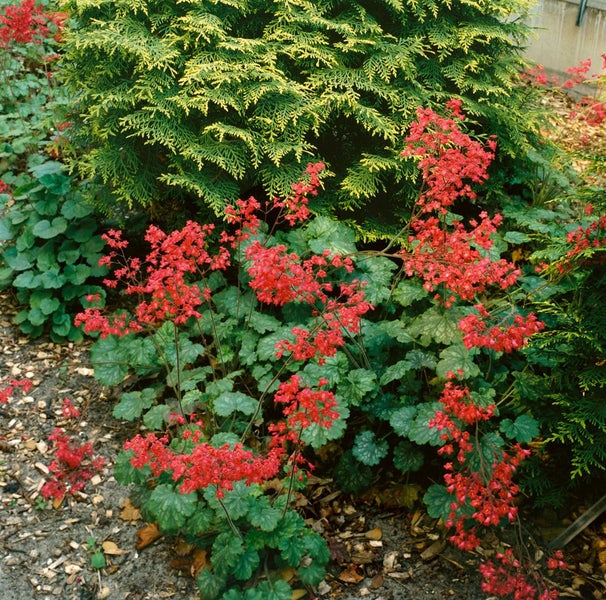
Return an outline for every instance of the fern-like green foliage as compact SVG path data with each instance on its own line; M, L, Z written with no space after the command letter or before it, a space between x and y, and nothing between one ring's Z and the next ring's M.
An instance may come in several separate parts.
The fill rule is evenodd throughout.
M528 104L516 84L521 61L518 54L528 29L514 17L526 11L528 0L63 0L62 7L72 18L63 49L63 68L76 99L76 164L82 175L110 185L113 195L104 202L107 211L114 201L158 209L194 201L219 213L226 200L260 187L268 195L284 195L309 160L323 159L335 175L316 210L346 215L355 209L369 231L385 231L395 214L407 207L416 186L404 184L416 176L415 166L398 158L407 128L418 106L438 106L451 97L459 97L479 132L498 135L502 157L525 157L535 127Z
M606 404L604 400L606 391L606 313L603 308L606 291L606 269L601 265L575 277L574 290L556 303L546 303L545 313L557 319L553 329L535 340L533 349L550 362L551 367L547 380L547 398L552 404L558 418L548 422L549 441L561 443L570 450L573 477L586 476L599 471L606 471Z

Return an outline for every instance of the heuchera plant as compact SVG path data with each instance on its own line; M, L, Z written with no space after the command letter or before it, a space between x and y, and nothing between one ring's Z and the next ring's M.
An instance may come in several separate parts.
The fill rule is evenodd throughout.
M145 236L152 249L144 261L126 256L127 243L118 231L110 231L105 237L111 251L101 262L113 268L113 276L104 282L111 288L123 287L126 295L138 298L133 311L108 315L93 306L76 317L87 332L98 332L103 340L120 341L133 349L138 339L138 354L156 350L163 361L174 396L155 406L143 417L148 424L169 426L165 433L138 435L128 442L115 474L122 483L139 483L144 512L166 532L186 534L210 550L209 567L201 570L197 581L206 598L290 598L290 586L278 576L278 568L290 565L304 584L319 583L329 556L326 544L292 508L293 494L305 480L305 474L312 466L302 452L307 444L304 433L312 427L329 431L341 414L327 378L296 372L301 364L314 360L319 366L345 344L345 336L359 333L361 316L371 309L359 281L341 282L353 269L351 260L327 251L303 258L275 240L256 214L263 207L252 197L227 209L228 227L218 233L214 226L189 222L180 230L167 234L152 225ZM276 329L276 318L259 310L263 306L274 308L292 306L307 312L309 327L293 327L291 335L270 348L270 361L280 361L278 369L242 374L242 366L256 361L254 346L262 332ZM306 182L294 185L291 198L270 203L274 227L290 226L308 218L307 195L316 193L323 164L309 164ZM125 394L113 414L134 418L167 393L155 387ZM238 355L224 344L217 331L237 326L244 335ZM218 274L234 267L243 269L234 288ZM191 371L188 364L200 356L204 364ZM266 486L278 477L282 482L274 493ZM217 306L233 316L230 321L217 312ZM244 283L255 295L237 289ZM161 334L171 332L168 344ZM261 574L270 566L269 577ZM204 392L197 386L205 381Z
M430 513L454 528L451 540L467 551L477 547L482 530L516 519L514 473L528 452L520 446L538 434L535 420L526 415L491 423L499 414L496 392L478 377L481 369L471 361L486 356L487 363L520 348L544 325L534 316L492 299L515 285L521 273L514 263L494 255L494 240L501 217L481 213L466 223L451 211L457 202L475 200L474 185L484 182L496 148L495 139L483 144L461 132L461 104L452 100L446 118L429 109L419 109L402 156L417 161L425 182L413 214L398 239L381 253L356 253L353 232L324 218L310 219L306 195L317 193L323 164L308 165L306 181L293 186L292 197L263 205L252 197L227 209L225 228L188 222L183 229L168 234L152 225L145 236L152 249L144 260L128 255L128 243L117 230L104 236L111 251L101 262L114 270L105 286L122 291L129 308L109 314L93 305L76 318L86 331L101 336L91 351L98 379L111 386L135 374L140 382L120 398L113 415L132 421L141 417L151 431L128 440L115 471L118 481L135 484L143 512L166 532L183 534L208 550L209 562L197 578L206 599L268 598L289 598L290 586L276 575L283 564L294 568L305 585L319 582L328 554L325 543L294 510L292 500L312 466L307 447L318 448L344 434L350 409L379 414L400 438L392 459L401 471L416 470L423 464L420 444L436 445L447 460L443 485L432 485L425 497ZM389 444L369 429L357 432L352 452L343 455L363 466L379 465L389 454ZM425 307L419 316L372 322L373 304L389 313L392 295L404 308L419 300ZM386 338L401 360L383 365L384 350L374 350L372 338ZM416 369L438 373L432 388L422 389L408 377ZM407 387L399 402L381 391ZM490 570L484 571L486 589L496 589ZM425 347L437 341L439 361ZM429 396L409 405L412 392ZM509 448L496 429L515 442ZM259 566L270 565L264 576Z

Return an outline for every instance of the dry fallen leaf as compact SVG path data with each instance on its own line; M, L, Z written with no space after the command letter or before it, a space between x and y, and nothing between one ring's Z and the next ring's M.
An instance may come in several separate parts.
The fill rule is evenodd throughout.
M191 562L190 571L192 577L197 578L200 571L204 568L208 567L207 556L207 551L202 549L198 548L194 551Z
M351 565L340 573L338 577L339 580L345 583L351 583L356 584L363 580L363 575L359 574L356 570L355 566Z
M141 519L141 514L139 509L132 504L129 498L126 498L123 503L123 507L120 513L120 519L124 521L137 521Z
M307 592L305 589L293 589L292 592L291 596L291 600L299 600L305 596L306 596Z
M420 554L422 560L427 561L433 560L435 558L445 549L446 543L444 540L439 540L434 542Z
M135 549L139 550L143 549L148 546L161 537L161 536L157 523L150 523L152 524L147 524L139 529L137 532L137 541L135 545Z
M111 541L107 540L102 543L102 549L105 555L120 555L125 552L119 548L117 544Z
M365 533L365 537L370 540L380 540L382 537L382 530L379 528L375 528Z

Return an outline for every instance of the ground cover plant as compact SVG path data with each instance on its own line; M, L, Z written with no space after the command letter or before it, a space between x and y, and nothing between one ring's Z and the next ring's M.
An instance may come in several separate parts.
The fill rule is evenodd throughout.
M5 217L2 223L4 276L26 308L16 318L25 332L78 339L84 331L98 336L91 353L99 382L123 388L114 410L114 417L142 425L143 431L126 442L115 472L117 480L134 488L133 501L166 533L183 536L202 552L196 579L205 597L228 599L291 598L292 587L281 575L285 568L303 584L312 587L322 579L329 554L325 540L308 526L295 507L314 464L329 455L337 465L332 474L342 490L354 493L373 483L378 473L423 480L428 513L444 522L450 540L462 550L476 550L489 529L501 531L518 520L518 471L527 467L526 490L544 504L557 503L557 492L531 483L552 464L547 451L566 457L578 478L599 477L604 465L604 424L599 395L603 385L601 315L594 307L603 285L604 218L600 213L600 183L579 188L553 166L548 172L558 178L549 195L508 197L501 213L489 214L477 197L491 182L490 169L498 154L514 152L499 135L479 134L473 101L443 92L442 103L411 108L401 135L386 155L420 186L404 185L409 202L400 232L378 250L360 244L360 229L310 211L309 201L334 198L333 175L323 162L309 163L299 183L292 184L299 159L288 168L280 162L281 191L289 191L268 201L250 196L224 207L223 220L188 221L169 231L152 224L144 236L150 250L131 249L129 232L112 229L98 238L96 218L73 177L45 153L48 147L61 160L63 149L41 125L30 146L7 148L3 170ZM551 569L566 568L561 555L532 557L502 539L498 551L481 565L484 592L500 596L551 598L558 594L542 579L539 562ZM52 436L56 457L44 494L59 505L66 494L82 488L100 465L90 447L57 430ZM36 3L25 2L4 11L5 39L31 45L16 34L14 14L33 31L64 20ZM29 62L10 46L6 55L23 66ZM4 402L22 383L15 379L1 397ZM13 72L15 87L32 71ZM91 277L106 274L103 285L91 285ZM108 291L116 311L103 309ZM120 9L149 17L131 4ZM87 307L73 323L73 307ZM597 103L585 103L592 115L598 113ZM540 155L533 160L547 169L548 161ZM529 443L544 450L530 457ZM592 193L598 210L585 204ZM66 403L64 417L69 418L74 408ZM99 260L103 243L109 251Z
M56 84L57 45L66 15L55 11L45 4L28 0L18 4L6 4L0 22L1 66L5 82L0 99L3 108L0 123L2 173L0 183L0 195L4 208L0 225L0 239L7 247L3 250L0 271L0 285L14 288L18 300L24 307L17 319L22 332L35 337L49 330L53 339L82 339L81 331L72 325L73 314L82 308L85 294L103 291L94 285L94 279L105 272L98 265L103 242L96 232L99 225L92 208L83 201L79 184L58 159L61 143L61 132L67 125L60 122L61 109L66 103L65 89Z

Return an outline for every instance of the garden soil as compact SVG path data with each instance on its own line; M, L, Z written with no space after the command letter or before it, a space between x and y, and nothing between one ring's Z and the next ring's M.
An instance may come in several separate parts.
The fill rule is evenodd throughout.
M145 524L128 498L129 490L115 482L111 470L123 442L138 432L137 425L114 420L111 412L115 399L111 391L96 384L85 344L54 344L44 339L30 341L11 324L16 308L9 294L0 294L0 388L11 378L28 378L35 384L25 396L19 390L7 404L0 404L0 600L92 600L113 599L146 600L170 598L186 600L199 598L193 575L200 565L195 550L182 540L160 538L152 524ZM293 599L350 600L363 598L370 600L484 599L474 558L465 557L444 542L444 532L423 510L420 487L402 484L355 499L340 493L329 480L315 479L305 495L296 500L311 526L325 535L333 556L325 579L313 590L306 590L292 578ZM53 504L42 500L40 489L49 478L48 466L52 459L52 446L48 438L56 428L62 428L83 442L92 442L96 455L105 458L105 468L78 494ZM591 583L589 597L578 582L564 581L560 587L570 597L600 598L594 591L606 591L603 573L588 562L588 573L569 573ZM68 397L80 412L80 418L68 420L62 415L63 399ZM280 574L288 580L293 573Z

